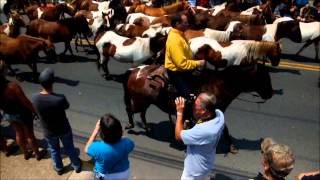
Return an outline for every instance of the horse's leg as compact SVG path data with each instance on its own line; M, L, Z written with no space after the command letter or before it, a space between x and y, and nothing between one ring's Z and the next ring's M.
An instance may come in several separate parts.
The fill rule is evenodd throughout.
M131 109L132 109L131 96L129 94L128 90L125 88L124 100L126 108L126 110L128 117L129 121L125 128L125 129L129 129L134 128L133 113Z
M37 69L36 62L33 62L29 64L28 65L32 71L32 81L36 82L37 78L38 80L37 73Z
M298 55L307 47L313 43L313 41L312 40L308 40L303 46L296 54L297 55Z
M238 149L236 147L232 142L231 135L230 136L229 131L227 126L226 124L223 130L223 136L224 138L227 142L227 144L229 148L229 152L233 154L234 154L238 153Z
M71 41L67 42L67 47L69 50L69 51L73 57L73 53L70 42Z
M80 35L79 34L76 34L76 38L75 38L75 48L77 52L80 52L78 51L78 40L79 40L79 37ZM81 41L80 41L80 44L82 44ZM82 40L80 39L80 40Z
M320 38L319 40L314 42L315 49L316 57L315 55L315 60L319 60L319 42Z
M152 130L151 129L147 124L146 119L146 114L147 108L146 108L140 112L140 116L143 123L144 128L143 126L144 130L145 128L146 133L148 133Z

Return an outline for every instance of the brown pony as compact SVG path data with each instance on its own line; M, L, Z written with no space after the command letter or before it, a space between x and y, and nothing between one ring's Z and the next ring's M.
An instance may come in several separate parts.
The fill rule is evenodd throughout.
M3 59L9 67L10 70L14 75L15 73L11 67L11 64L18 63L22 63L26 64L32 69L33 73L33 80L37 80L37 67L36 62L37 56L39 51L44 50L49 56L54 55L55 55L55 50L53 44L49 41L41 38L37 38L25 35L21 35L16 38L11 38L3 34L0 34L0 59Z
M64 42L65 44L65 49L63 53L61 54L65 54L68 49L73 56L73 54L72 49L70 43L73 37L78 33L82 33L88 36L92 36L92 33L88 26L88 23L85 17L81 16L80 16L78 17L77 17L62 19L57 22L51 22L40 19L35 20L31 21L29 26L27 29L27 34L30 35L37 37L41 37L47 39L51 42L53 43L60 42ZM78 46L77 42L75 46Z
M170 5L159 8L150 7L145 4L137 5L134 11L136 13L143 13L150 16L159 16L166 15L174 13L185 10L189 9L190 7L187 1L181 1Z
M220 12L215 16L211 16L210 14L206 13L198 13L193 16L195 17L191 19L189 24L191 24L192 28L195 29L200 29L209 28L217 30L224 30L226 26L227 25L232 21L240 21L248 24L257 25L263 25L265 24L265 20L262 14L246 15L240 15L240 12L234 12L226 10L223 10Z
M148 108L152 103L163 111L169 114L175 114L174 94L167 92L168 83L165 77L165 70L163 66L159 67L155 65L144 65L128 71L122 79L124 90L124 98L127 112L129 119L129 123L126 128L133 128L134 126L133 117L134 113L139 113L145 129L148 131L149 129L147 125L145 115ZM260 95L262 99L269 99L273 96L273 91L269 73L263 65L258 64L254 70L243 69L241 66L231 66L222 71L218 71L204 70L198 78L194 82L193 87L195 87L196 93L207 92L215 94L217 98L217 108L224 112L232 101L241 93L255 91ZM230 150L235 147L232 143L227 127L225 127L224 136L230 146Z
M10 14L9 22L0 26L0 33L3 33L9 36L10 37L15 37L19 35L20 33L20 29L21 27L25 27L25 23L21 15L15 11L11 13Z
M55 5L57 6L52 7L48 7L42 8L44 7L39 7L38 5L34 5L30 6L26 9L27 16L29 17L30 21L35 19L39 19L40 18L49 21L55 21L59 20L61 16L65 13L70 14L68 15L73 16L74 14L73 9L66 4L67 3L64 3L60 4Z

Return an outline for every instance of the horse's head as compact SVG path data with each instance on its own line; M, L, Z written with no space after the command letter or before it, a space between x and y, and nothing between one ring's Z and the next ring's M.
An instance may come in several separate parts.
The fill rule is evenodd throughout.
M200 47L195 55L195 58L198 59L203 59L205 60L217 68L222 68L226 67L228 62L227 61L222 59L222 55L220 51L217 51L211 48L211 46L207 44L204 45Z
M246 90L250 91L254 91L258 93L262 99L269 99L271 98L273 94L273 90L270 76L269 72L266 66L265 66L261 64L257 64L245 70L249 74L249 78L247 79L249 84L248 87L250 87Z
M199 14L195 14L193 18L189 18L188 21L189 19L189 25L193 27L191 28L199 29L203 29L207 27L208 17L211 16L207 13L197 13Z
M272 23L275 19L275 15L274 15L269 2L266 3L261 5L260 6L260 7L262 11L262 13L265 19L267 24L272 24Z
M270 59L272 67L273 66L278 66L280 62L281 51L280 44L281 43L277 42L275 43L271 43L273 44L273 48L270 48L268 52L267 53L268 58Z
M66 13L70 15L70 16L74 16L75 12L76 12L74 7L71 5L66 3L63 3L56 5L57 11L59 11L61 13Z
M26 24L22 17L18 12L14 11L10 12L10 17L13 19L11 20L13 25L17 25L19 27L25 27L26 25ZM10 23L10 18L9 21Z
M150 48L152 52L156 54L157 53L164 49L165 47L166 42L167 38L168 37L163 35L160 33L161 32L157 33L154 37L150 38Z

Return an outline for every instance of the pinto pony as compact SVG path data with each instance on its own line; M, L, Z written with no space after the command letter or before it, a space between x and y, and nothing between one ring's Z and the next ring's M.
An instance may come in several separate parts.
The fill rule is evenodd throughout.
M273 66L278 66L279 62L280 62L281 50L279 43L271 42L265 42L242 40L236 40L229 42L224 43L220 43L215 40L208 38L203 37L199 37L190 40L190 46L193 52L197 59L205 59L217 68L224 68L228 66L237 65L253 65L258 63L258 61L263 60L263 64L266 60L267 57Z
M155 105L163 111L169 114L175 114L175 105L173 96L168 91L168 82L164 74L165 71L163 67L159 67L155 65L144 65L130 70L125 74L125 78L122 78L124 90L124 99L129 120L129 122L126 128L134 128L133 115L139 112L145 129L148 131L149 129L146 122L146 111L151 104ZM217 107L224 112L232 101L241 93L255 91L260 95L262 99L269 99L273 96L273 91L270 76L268 70L262 65L258 64L256 67L250 70L237 66L231 66L222 71L204 70L198 78L193 82L197 82L193 86L197 90L197 94L203 92L208 92L216 95L217 101ZM232 143L231 137L229 134L228 129L225 125L224 136L228 143L230 150L234 150L235 147Z
M36 61L38 54L38 52L42 50L46 52L48 56L55 55L55 51L54 46L50 41L40 38L37 38L25 35L21 35L16 38L11 38L3 34L0 34L0 59L3 59L9 67L9 69L14 75L15 73L11 67L11 64L17 63L21 63L26 64L32 69L33 75L33 80L37 80L37 68Z
M102 67L105 73L105 77L109 77L108 62L110 58L112 58L120 62L125 62L129 63L130 62L136 65L140 64L144 62L152 57L157 56L157 52L163 51L164 47L165 47L166 37L158 33L155 37L151 38L142 38L138 37L134 38L129 38L118 35L112 31L108 31L103 33L101 37L98 37L95 41L98 53L98 68Z
M305 48L309 46L313 43L315 48L315 60L319 60L319 51L320 31L320 22L316 21L317 22L306 23L295 21L284 21L278 23L278 29L282 29L280 30L282 31L278 30L275 36L275 39L278 40L282 38L288 38L294 42L299 43L305 43L301 48L295 55L299 55Z

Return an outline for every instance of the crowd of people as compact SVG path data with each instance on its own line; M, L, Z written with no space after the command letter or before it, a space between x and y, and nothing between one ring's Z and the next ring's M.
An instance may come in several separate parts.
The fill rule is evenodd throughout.
M39 79L42 89L37 93L33 94L31 102L27 98L18 83L9 81L5 78L6 70L6 65L0 60L0 106L3 115L2 119L7 120L15 130L17 135L16 140L24 154L24 158L28 160L34 152L37 160L41 160L46 154L46 150L40 150L33 132L33 119L38 115L44 131L44 135L53 163L53 168L59 176L64 173L64 166L62 162L59 142L61 141L75 171L77 173L81 172L82 164L74 147L72 130L65 111L69 107L69 103L64 95L53 92L54 76L54 71L50 68L44 69L40 74ZM220 110L215 108L216 102L215 94L201 93L195 98L193 109L193 114L197 121L195 126L190 129L184 129L184 121L185 101L184 97L177 97L175 101L177 114L175 133L175 137L177 141L182 141L187 147L186 156L184 162L184 168L180 179L187 180L197 180L205 179L214 166L216 148L225 124L224 115ZM119 120L111 114L104 114L97 122L95 127L84 148L84 152L94 159L94 179L98 180L105 179L130 179L131 175L129 159L129 154L133 151L135 144L130 138L123 136L123 129ZM261 145L262 161L262 172L252 179L257 180L282 180L294 169L295 158L291 149L286 145L278 143L270 138L265 138ZM297 179L305 180L316 179L320 176L319 171L300 174ZM26 149L26 142L30 143L32 150ZM6 142L2 139L1 143L7 151ZM99 133L101 140L95 140ZM21 108L13 108L18 106Z

